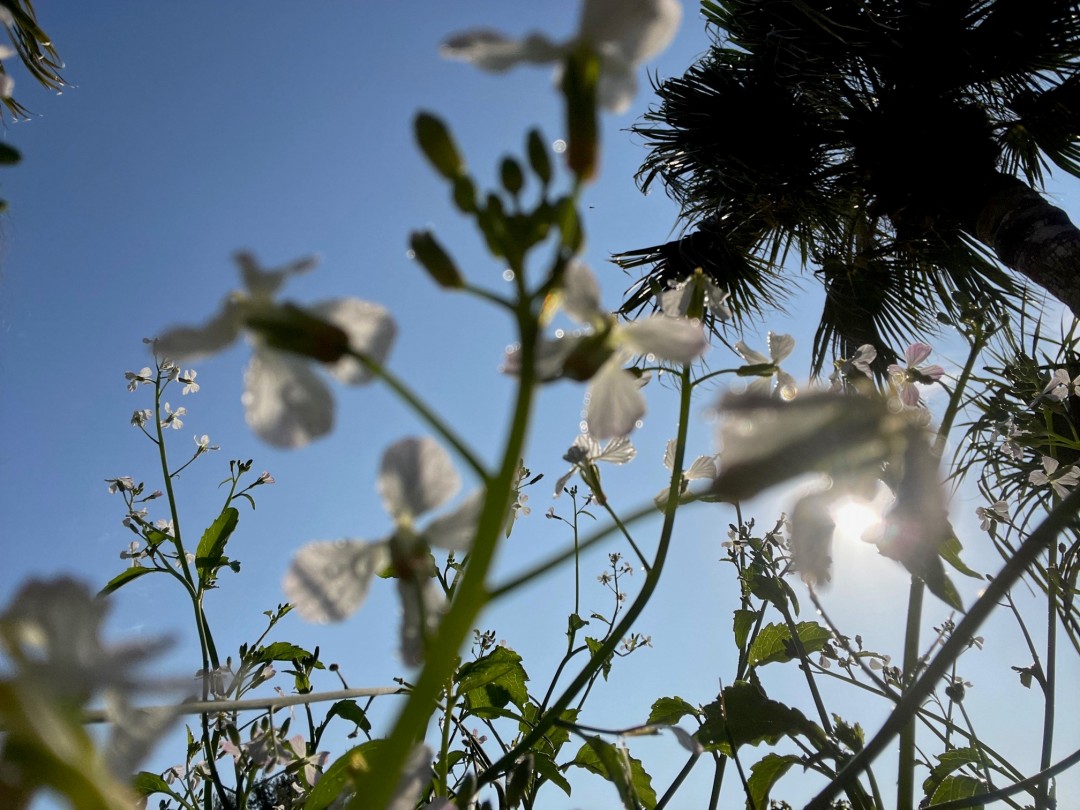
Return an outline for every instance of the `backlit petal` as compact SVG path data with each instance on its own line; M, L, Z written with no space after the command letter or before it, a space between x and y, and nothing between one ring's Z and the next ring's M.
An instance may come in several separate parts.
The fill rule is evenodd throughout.
M658 315L653 316L628 324L619 330L625 341L637 352L643 354L651 353L664 360L677 363L688 363L700 356L709 345L700 323Z
M588 395L589 399L586 411L586 419L590 434L601 439L629 434L646 412L645 402L636 379L616 363L607 363L593 379Z
M676 0L584 0L579 30L580 38L591 43L602 53L612 49L629 64L637 64L651 58L668 46L676 33L681 17L681 3Z
M397 521L410 521L446 502L459 491L461 484L459 476L448 454L439 443L429 437L409 437L396 442L386 449L382 458L377 486L387 512Z
M264 441L279 447L294 448L303 446L330 431L333 423L334 401L324 382L312 371L305 359L295 355L263 348L256 350L245 373L245 392L243 396L246 419L249 425Z
M534 33L522 39L512 39L496 31L477 29L452 36L440 48L439 52L442 57L468 62L486 71L502 72L522 63L540 64L557 62L561 58L562 49L542 35Z
M156 340L155 349L162 357L178 362L191 362L220 351L232 343L238 337L240 325L239 307L230 299L212 319L199 327L178 327L168 330Z
M472 545L486 493L482 488L472 493L454 510L431 521L422 533L430 545L453 551L467 551Z
M288 599L306 620L316 622L342 621L356 611L365 599L374 575L390 563L390 554L384 542L372 543L348 540L337 541L319 541L307 544L297 552L284 578L283 587Z
M357 352L366 355L381 365L387 358L396 334L396 325L389 312L380 305L354 298L347 298L320 302L309 308L312 314L319 316L343 330L349 338L350 347ZM368 382L372 375L359 361L350 357L344 357L327 367L329 372L342 383L356 385Z

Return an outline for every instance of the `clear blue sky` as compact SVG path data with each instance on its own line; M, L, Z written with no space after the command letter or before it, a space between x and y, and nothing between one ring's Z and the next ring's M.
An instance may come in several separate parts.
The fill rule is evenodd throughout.
M409 230L433 227L473 280L499 286L501 268L485 254L412 144L411 119L423 107L447 119L479 177L490 180L501 154L521 151L527 128L539 125L549 142L562 135L560 107L547 69L521 69L500 78L437 57L438 43L449 34L478 24L517 34L536 28L560 38L575 28L578 2L273 3L186 3L40 4L41 21L65 60L72 87L56 97L39 90L16 65L17 95L36 117L8 126L5 138L24 153L23 164L0 171L0 195L12 205L0 224L0 534L6 562L0 572L0 603L6 603L23 578L71 571L98 588L127 564L118 557L129 541L119 497L107 495L104 479L128 474L156 489L154 450L127 419L150 402L126 390L122 374L149 362L141 340L174 323L202 321L238 282L230 254L246 247L270 265L318 252L322 266L288 286L288 297L301 302L350 294L381 303L394 313L401 331L390 364L490 459L502 440L511 383L496 372L511 325L491 309L438 290L405 256ZM279 482L258 492L258 511L244 513L230 552L244 563L239 577L225 573L209 608L221 648L231 649L261 632L261 612L284 600L279 583L293 550L310 539L381 537L391 526L374 492L374 474L384 446L423 428L381 388L335 389L339 419L333 435L300 452L281 452L260 443L244 425L240 403L245 347L197 364L201 393L171 401L190 410L184 429L173 434L176 458L192 449L192 435L207 433L223 450L199 460L178 482L188 534L214 517L229 458L251 459ZM618 727L645 721L651 701L667 694L706 704L735 670L728 651L735 585L719 562L731 511L707 506L687 513L668 573L639 627L655 645L620 663L595 696L585 722ZM609 253L669 239L676 210L662 194L640 195L631 177L646 153L625 131L651 100L643 71L642 92L626 116L604 116L602 179L586 194L589 259L612 307L630 280L605 260ZM276 637L321 648L325 659L339 661L351 686L380 686L407 672L396 659L397 597L389 583L379 584L353 622L314 628L293 617ZM510 573L570 540L543 516L566 449L577 433L582 390L564 383L544 392L527 465L548 477L530 492L532 511L504 547L497 570ZM568 570L491 609L483 623L523 655L535 689L543 689L562 649L573 593ZM906 576L865 547L838 552L840 568L830 603L858 619L849 630L878 638L898 658ZM116 635L173 633L178 642L161 671L188 675L198 667L197 649L180 592L151 576L117 594L112 625ZM606 479L622 507L637 505L663 486L663 445L674 432L672 390L653 383L637 461ZM709 44L694 3L687 1L683 26L673 46L648 67L661 76L680 74ZM662 791L684 756L671 738L630 742ZM572 801L550 787L544 808L613 806L612 788L588 776L578 781ZM762 326L799 334L804 350L819 308L809 279L792 317ZM610 613L608 595L595 583L608 551L631 552L613 543L583 561L586 609ZM699 806L710 776L702 763L677 806ZM694 433L695 453L712 453L711 427L703 417ZM990 648L983 654L996 670L1030 662ZM769 691L782 698L796 671L770 672ZM150 764L159 769L178 761L180 746L166 744ZM772 523L782 503L773 500L756 513L761 523ZM656 534L644 523L636 536L650 548ZM940 622L945 610L933 601L927 622ZM805 378L805 350L789 369ZM977 685L971 700L995 701ZM777 791L796 803L800 789ZM958 505L968 518L977 503ZM726 364L723 346L711 356Z

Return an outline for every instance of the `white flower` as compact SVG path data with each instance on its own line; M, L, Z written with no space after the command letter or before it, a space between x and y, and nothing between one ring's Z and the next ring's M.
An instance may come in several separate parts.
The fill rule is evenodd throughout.
M392 535L379 541L348 540L311 542L298 551L282 583L291 602L305 619L316 622L339 621L354 613L364 601L374 576L392 565L401 589L413 588L403 594L406 623L403 629L403 656L408 663L417 663L422 652L423 633L438 619L442 606L441 591L430 589L430 557L424 543L453 551L465 551L471 545L484 494L479 490L451 512L430 521L424 529L417 525L417 519L451 499L460 488L460 479L446 451L431 438L406 438L390 446L384 453L378 479L378 490L395 526Z
M564 309L570 317L589 328L585 330L542 341L537 350L536 373L541 380L549 380L564 377L577 380L591 380L586 396L586 421L590 434L599 439L624 436L630 433L646 412L646 403L640 391L641 377L623 367L636 355L651 355L673 363L688 363L700 356L708 346L701 322L659 314L634 322L622 324L615 317L601 309L599 289L595 278L584 264L574 261L567 267L562 292ZM504 372L519 373L520 352L513 348L507 355Z
M599 474L594 464L601 461L619 465L629 462L636 456L636 450L627 437L618 437L611 440L601 449L599 442L590 434L580 434L562 458L573 465L555 484L554 497L559 497L567 483L574 474L580 472L583 479L593 492L602 506L602 495L599 485Z
M726 303L729 293L721 289L698 267L694 273L672 288L664 291L659 295L660 307L664 314L674 317L687 317L689 311L699 294L702 308L712 314L715 319L722 322L730 320L733 316Z
M133 412L130 422L132 426L143 428L149 420L153 418L153 412L149 409L141 409Z
M123 476L112 479L105 479L109 485L108 490L109 494L114 494L118 492L130 491L134 490L136 485L131 476Z
M1029 483L1038 486L1050 485L1056 494L1062 498L1067 497L1070 490L1080 482L1080 471L1070 465L1058 473L1059 462L1052 457L1042 456L1042 464L1044 471L1038 470L1032 471L1029 475Z
M184 384L181 394L186 395L190 393L197 393L200 389L200 385L194 381L198 373L194 370L188 370L178 374L178 380Z
M742 341L737 342L734 348L739 355L751 365L773 366L767 375L760 376L747 386L747 391L764 395L775 395L786 401L790 401L796 397L798 390L794 377L781 369L778 364L789 356L795 345L794 339L789 335L770 332L766 335L770 356L768 357L750 348ZM775 390L773 385L775 377Z
M127 387L130 392L134 392L142 384L150 384L154 382L154 372L148 367L144 367L138 372L125 372L125 378L128 382Z
M1068 370L1061 368L1055 370L1049 382L1038 397L1032 403L1033 407L1045 398L1055 402L1061 402L1069 396L1077 395L1080 388L1080 375L1070 380Z
M981 520L980 529L988 532L994 523L1008 520L1009 516L1007 502L1003 500L999 500L989 507L980 507L976 508L976 516Z
M663 50L673 38L681 17L681 4L676 0L584 0L577 36L565 43L554 43L542 34L532 33L522 39L512 39L491 30L475 30L452 36L439 50L444 57L463 60L487 71L502 72L522 63L540 64L561 62L566 54L582 43L591 47L601 59L601 67L598 94L602 107L619 114L628 108L636 92L635 72L638 66Z
M208 434L204 434L201 436L194 436L194 440L197 446L196 455L200 455L206 452L220 450L219 446L210 444L210 440Z
M180 417L186 415L186 408L182 406L173 411L169 403L165 403L166 418L161 421L161 427L169 427L177 430L183 428L183 422Z
M697 457L690 467L682 471L682 478L687 481L692 480L711 480L717 478L718 470L716 456L702 456ZM663 460L663 464L669 471L673 469L676 446L676 439L671 439L667 443Z
M94 596L85 585L69 578L59 578L51 581L31 580L24 584L0 618L0 646L17 666L17 678L36 690L42 690L56 697L84 700L97 691L107 688L134 690L147 686L136 671L145 659L163 648L162 642L130 644L106 647L102 638L102 627L109 603Z
M944 375L944 369L939 365L932 365L921 368L917 367L931 354L932 347L925 343L917 342L910 345L905 353L906 368L896 364L889 365L888 371L894 383L899 390L900 398L904 405L911 407L918 407L920 396L916 383L927 384L937 381Z
M333 399L328 389L301 354L271 347L258 327L270 323L292 329L298 340L309 340L302 349L315 357L321 348L331 352L335 359L325 364L330 374L344 384L357 385L370 381L371 373L357 360L318 343L322 335L309 333L313 324L328 323L345 332L350 348L381 364L388 355L396 329L388 312L380 306L354 298L325 301L300 310L272 300L289 276L309 271L314 265L314 259L303 259L274 270L263 270L249 253L238 253L236 257L246 289L230 294L217 314L202 326L173 328L160 337L156 344L157 352L179 359L193 360L220 351L233 343L244 329L255 350L245 374L245 391L243 398L248 423L263 440L280 447L299 447L330 431L333 421Z

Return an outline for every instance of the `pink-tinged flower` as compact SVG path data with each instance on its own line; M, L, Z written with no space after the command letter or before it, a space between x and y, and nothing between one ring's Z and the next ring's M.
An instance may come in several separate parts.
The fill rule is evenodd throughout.
M988 507L976 507L976 515L980 520L980 529L984 531L989 531L994 524L1009 520L1008 504L1005 500L1000 500Z
M797 384L793 376L781 369L779 364L789 356L795 345L795 340L789 335L770 332L766 335L770 356L766 356L750 348L742 341L736 342L734 349L748 364L756 366L771 366L747 386L747 392L762 395L774 395L786 401L794 399L798 392Z
M322 351L331 359L323 364L332 377L349 386L370 382L371 372L356 359L346 354L332 341L343 332L350 348L381 364L386 360L397 329L385 308L356 298L328 300L301 309L273 300L288 277L309 271L316 262L309 257L273 270L263 270L250 253L239 253L235 256L246 290L230 293L218 313L202 326L173 328L156 341L156 351L175 360L193 360L224 350L244 332L254 351L244 376L245 392L242 399L248 423L265 442L282 447L300 447L329 432L333 423L334 402L330 391L310 366L310 358L324 359ZM267 329L276 330L277 346L270 345ZM321 325L326 334L317 332Z
M475 492L453 511L419 526L418 519L451 499L460 490L460 479L446 451L431 438L406 438L388 447L383 456L378 479L378 490L395 526L389 537L375 541L351 539L308 543L297 552L284 579L283 589L302 617L313 622L341 621L360 608L376 575L392 566L403 596L402 654L407 664L416 665L422 660L424 638L434 627L441 614L444 598L431 579L429 545L453 551L466 551L471 544L483 498L483 490Z
M1049 382L1038 397L1032 403L1032 407L1045 399L1055 402L1060 402L1071 396L1076 395L1080 389L1080 374L1070 380L1068 370L1059 367L1054 372Z
M681 4L676 0L584 0L577 35L566 43L555 43L542 34L533 32L521 39L513 39L495 31L480 29L454 35L443 44L439 52L445 57L465 61L489 72L503 72L520 64L560 64L566 55L581 44L591 47L602 61L598 95L601 105L612 112L625 112L638 90L635 75L638 66L661 52L673 39L681 18Z
M837 362L835 371L830 376L830 391L840 391L844 389L845 381L849 382L861 376L871 378L871 365L877 357L877 349L871 344L863 344L857 348L856 353L850 358L841 360Z
M1029 475L1029 482L1036 486L1050 485L1059 497L1064 498L1068 496L1070 490L1080 482L1080 471L1071 465L1059 470L1059 462L1052 457L1042 456L1042 462L1043 470L1032 471Z
M910 345L905 353L906 368L895 363L888 366L888 371L894 384L898 389L900 398L904 405L911 407L917 407L921 398L916 384L930 384L939 380L944 374L944 370L940 365L918 366L932 353L932 347L925 343L917 342Z

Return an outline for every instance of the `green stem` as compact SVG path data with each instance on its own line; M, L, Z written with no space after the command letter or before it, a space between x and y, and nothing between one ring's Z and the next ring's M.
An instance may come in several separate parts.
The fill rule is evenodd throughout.
M522 299L516 312L521 343L521 374L510 429L498 474L489 480L480 464L448 428L406 389L380 369L376 372L414 407L470 464L488 482L487 493L468 561L457 592L426 653L426 663L386 743L377 774L367 771L358 779L356 798L348 806L354 810L365 808L383 808L389 805L412 748L427 727L438 692L452 676L458 660L458 653L488 598L484 585L504 526L519 468L535 390L534 366L539 329L528 299ZM370 360L357 356L370 368Z
M906 691L879 731L848 763L836 777L806 806L806 810L826 810L829 802L848 784L856 779L891 742L900 731L917 713L922 703L968 645L969 640L1003 599L1005 595L1034 563L1048 546L1071 524L1080 508L1080 489L1074 491L1056 507L1025 541L1018 546L1015 553L972 606L919 678Z
M902 684L906 686L914 681L919 662L919 639L925 588L923 581L916 576L912 576L910 586L906 621ZM913 718L900 732L899 743L897 802L897 810L911 810L914 806L914 775L916 748L916 725Z
M521 754L528 751L561 716L577 694L588 685L591 680L613 653L619 642L630 630L649 601L659 581L670 546L678 504L693 388L690 383L690 368L687 364L682 370L679 420L675 455L664 514L664 520L653 565L646 575L641 591L618 625L566 689L514 748L507 752L489 769L480 775L479 785L491 783L512 766Z
M389 370L366 355L351 349L347 353L385 383L425 422L448 444L452 447L481 480L488 481L489 473L477 456L437 413L433 410Z

